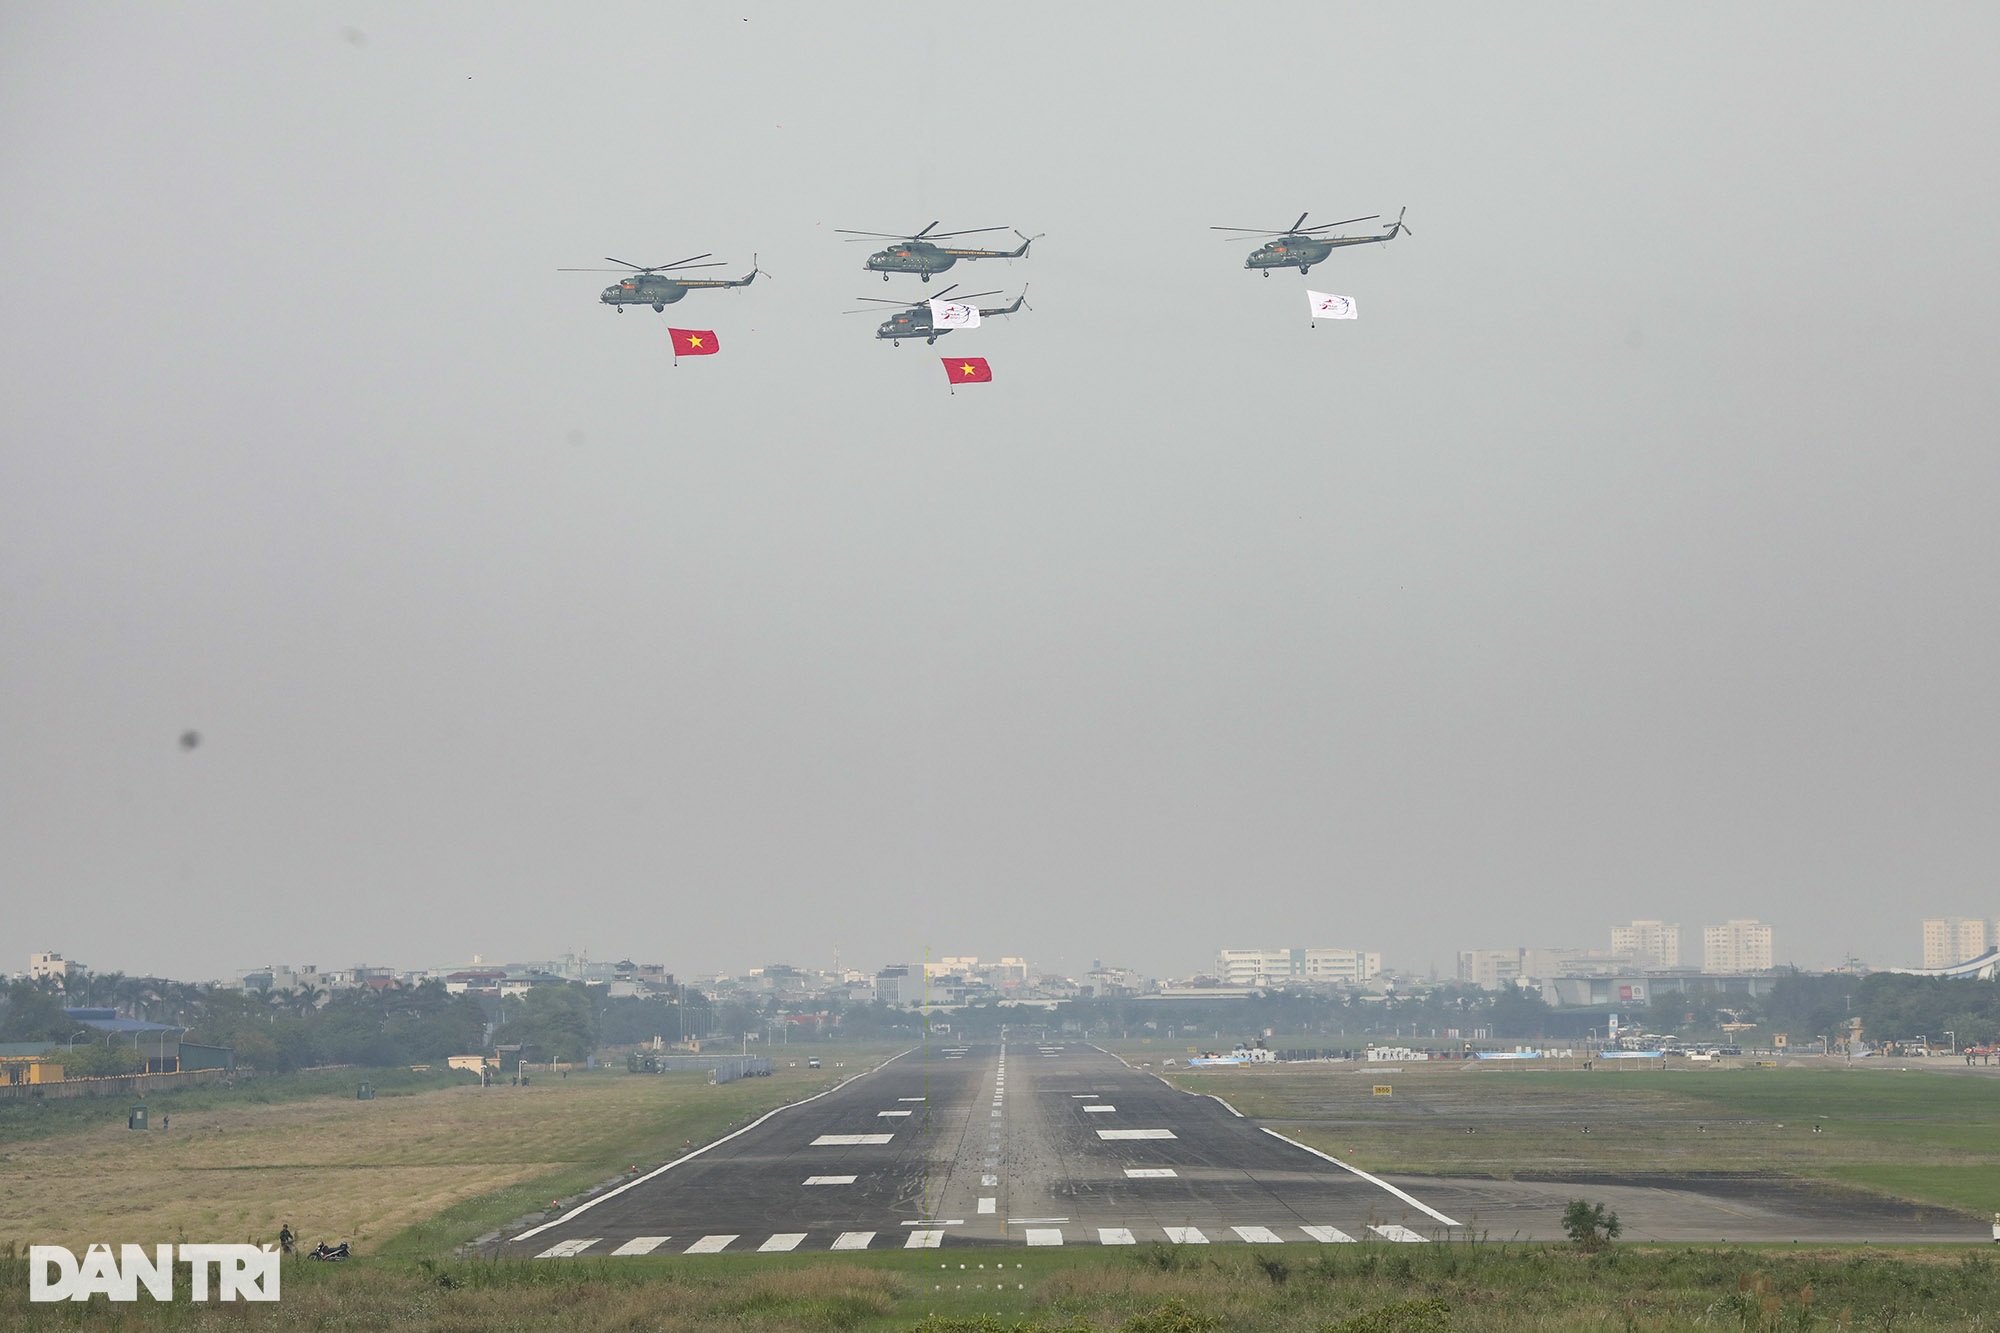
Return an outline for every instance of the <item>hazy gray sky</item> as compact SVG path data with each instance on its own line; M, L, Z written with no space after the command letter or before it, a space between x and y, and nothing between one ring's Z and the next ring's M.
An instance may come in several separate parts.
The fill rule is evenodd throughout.
M696 970L972 953L1188 973L1226 945L1372 946L1398 967L1450 970L1457 947L1605 943L1614 921L1769 919L1786 961L1912 961L1923 914L1998 914L2000 466L1995 447L2000 10L1990 5L826 5L5 5L0 23L0 969L48 947L101 968L214 977L266 961L410 965L583 950ZM893 295L833 229L915 230L930 221L1048 233L1028 260L961 266L972 290L1030 288L1028 312L927 348L876 342L853 297ZM671 366L664 317L598 306L601 255L657 264L701 251L775 277L669 308L672 323L719 331L722 355ZM1407 206L1415 235L1265 280L1210 228L1327 220ZM1305 285L1356 297L1359 321L1308 328ZM989 356L996 382L948 393L940 353Z

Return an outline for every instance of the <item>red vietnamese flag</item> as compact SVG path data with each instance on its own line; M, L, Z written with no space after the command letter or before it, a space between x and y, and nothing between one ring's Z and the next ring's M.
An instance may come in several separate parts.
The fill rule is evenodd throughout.
M689 330L669 327L676 356L693 356L714 354L720 349L717 338L713 330Z
M979 357L940 358L952 383L978 383L991 382L993 377L987 359Z

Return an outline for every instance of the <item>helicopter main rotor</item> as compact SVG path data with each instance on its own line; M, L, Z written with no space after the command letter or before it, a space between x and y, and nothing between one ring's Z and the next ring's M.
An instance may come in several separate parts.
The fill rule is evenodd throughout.
M606 257L608 262L622 265L624 269L647 275L673 271L685 268L699 268L723 266L722 260L709 263L697 263L693 261L711 258L709 252L668 264L656 266L642 266L613 257ZM619 269L585 268L560 268L564 272L619 272Z
M1228 227L1213 227L1209 229L1260 236L1276 237L1295 236L1310 236L1314 233L1351 224L1357 222L1376 220L1381 215L1369 215L1336 222L1321 224L1308 228L1302 226L1309 213L1302 213L1291 228L1283 230L1270 230Z
M935 220L916 234L877 233L850 229L835 229L836 233L852 237L857 240L872 239L881 239L911 241L932 241L999 230L1008 230L1005 226L962 230L950 233L934 233L933 229L940 223Z

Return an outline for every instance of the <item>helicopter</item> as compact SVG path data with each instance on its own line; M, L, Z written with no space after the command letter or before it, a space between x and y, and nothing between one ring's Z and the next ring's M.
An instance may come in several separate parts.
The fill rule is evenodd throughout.
M941 247L932 242L959 236L1008 229L1003 227L991 227L952 233L932 233L938 222L934 221L915 235L875 233L837 229L840 233L857 238L883 238L901 242L870 255L863 267L868 270L881 272L885 283L893 272L915 272L927 284L932 274L949 269L960 259L1013 258L1025 256L1034 239L1015 231L1024 243L1016 250L987 250Z
M923 337L928 345L934 345L937 339L955 331L951 327L938 328L933 326L930 300L943 300L957 288L955 284L937 292L932 298L912 304L871 297L856 298L865 301L904 307L879 326L875 336L879 339L888 339L898 348L903 338ZM1012 314L1024 307L1026 285L1010 306L977 309L981 317ZM997 291L962 295L958 299L960 303L970 303L981 297L997 295ZM846 313L868 313L861 311L851 311Z
M719 267L722 263L695 263L710 256L703 254L662 266L641 266L611 257L606 260L635 271L620 282L603 290L599 299L622 315L625 305L651 305L656 312L662 312L667 304L678 302L692 289L745 287L761 274L753 254L753 271L739 279L700 279L669 276L690 268ZM560 272L619 272L611 269L562 268Z
M1267 279L1271 269L1296 266L1303 275L1337 248L1391 241L1399 234L1411 232L1403 221L1404 208L1391 226L1378 236L1328 237L1313 234L1357 222L1376 220L1381 215L1371 215L1308 228L1302 227L1308 214L1302 213L1291 228L1281 232L1229 227L1214 227L1210 229L1272 237L1245 259L1245 268L1263 269Z

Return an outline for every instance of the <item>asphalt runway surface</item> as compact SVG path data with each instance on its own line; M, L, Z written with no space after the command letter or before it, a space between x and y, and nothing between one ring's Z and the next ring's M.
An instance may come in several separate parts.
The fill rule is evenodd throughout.
M1586 1197L1620 1213L1626 1240L1842 1243L1990 1241L1987 1227L1959 1214L1783 1178L1754 1180L1669 1176L1507 1181L1459 1177L1377 1178L1241 1117L1217 1098L1184 1092L1089 1045L1010 1042L914 1050L500 1242L500 1252L518 1257L825 1251L897 1248L1234 1243L1420 1243L1458 1239L1562 1239L1561 1212L1571 1198Z

